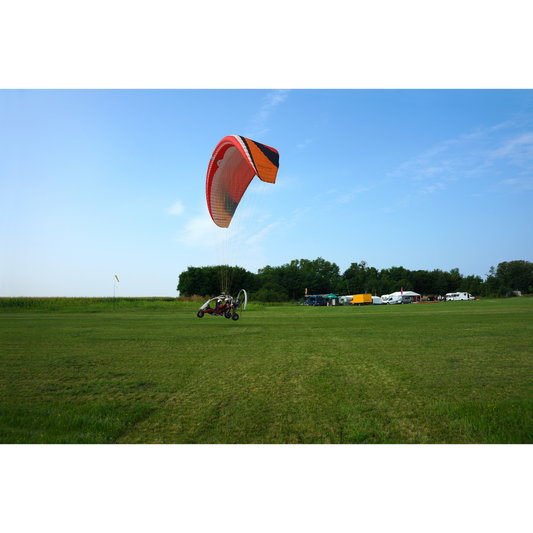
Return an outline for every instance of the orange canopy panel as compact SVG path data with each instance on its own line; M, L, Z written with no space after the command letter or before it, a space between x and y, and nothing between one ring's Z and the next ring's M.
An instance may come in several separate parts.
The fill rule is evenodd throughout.
M228 228L245 191L256 174L263 182L275 183L279 165L279 153L275 149L241 136L231 135L222 139L215 148L208 167L206 183L206 193L208 208L211 216L216 225L223 228Z

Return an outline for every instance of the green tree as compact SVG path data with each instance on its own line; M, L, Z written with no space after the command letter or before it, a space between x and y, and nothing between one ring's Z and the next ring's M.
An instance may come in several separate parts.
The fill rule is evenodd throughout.
M258 292L254 293L252 296L253 299L258 301L272 303L288 301L289 300L288 293L286 289L280 285L274 282L267 282L260 288Z
M460 286L457 290L463 292L467 292L473 295L477 296L482 295L483 291L483 281L481 277L477 275L471 275L463 278Z
M497 277L495 266L491 266L482 287L482 295L485 296L496 295L499 291L501 285L501 281Z
M240 267L232 267L226 265L222 266L213 266L195 267L189 266L188 269L180 274L177 289L180 293L180 295L187 296L197 295L206 296L219 294L221 285L220 278L223 270L230 273L231 281L231 291L233 292L243 287L251 291L257 290L258 286L256 278L256 275Z
M364 260L353 264L341 275L337 265L319 257L314 260L302 259L278 266L267 265L255 274L238 267L224 267L232 271L232 291L244 288L251 293L257 293L264 286L269 285L270 289L286 298L298 299L303 297L306 287L309 294L323 294L332 292L339 295L367 293L380 295L398 291L402 287L406 290L412 290L421 294L442 294L462 290L481 296L503 295L512 290L519 290L523 292L533 291L533 263L522 260L499 263L497 269L491 266L484 282L479 276L463 276L457 267L447 272L437 269L430 272L423 270L411 271L401 266L379 270L369 266ZM194 267L190 266L186 271L180 274L177 288L183 296L196 294L203 295L212 295L220 292L220 266ZM280 286L284 290L273 289L274 286Z
M217 294L220 286L219 279L219 272L218 267L214 266L196 267L189 266L188 269L180 274L177 289L182 296L191 296L195 294L203 296Z
M359 263L352 263L348 269L344 272L342 278L349 289L349 294L360 294L364 293L367 279L367 264L364 260Z
M325 260L320 257L313 261L302 259L298 262L301 273L301 278L304 284L304 289L308 288L308 294L324 294L332 292L334 287L338 285L342 278L339 267L334 263Z
M394 286L394 290L390 292L397 292L403 289L403 291L412 291L414 290L413 286L409 280L404 278L394 283L393 288Z
M458 268L454 268L450 270L448 281L448 292L454 292L458 291L464 277L460 273Z
M436 283L436 279L430 272L422 270L414 271L412 276L413 282L413 290L418 293L422 295L435 294L437 293Z
M500 281L505 290L518 290L524 292L528 292L530 285L533 285L533 263L522 260L517 260L513 261L499 263L496 272L496 276Z

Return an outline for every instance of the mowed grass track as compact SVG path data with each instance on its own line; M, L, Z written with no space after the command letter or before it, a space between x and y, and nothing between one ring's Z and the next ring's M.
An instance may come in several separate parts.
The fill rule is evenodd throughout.
M207 316L198 320L195 304L150 310L121 308L118 312L61 312L0 310L0 443L533 443L533 299L513 299L384 306L312 308L299 306L255 307L243 312L239 321Z

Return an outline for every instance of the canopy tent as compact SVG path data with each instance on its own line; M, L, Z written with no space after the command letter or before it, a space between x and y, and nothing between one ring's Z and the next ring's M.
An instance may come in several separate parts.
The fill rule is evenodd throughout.
M336 299L339 297L337 296L332 293L329 294L323 297L325 299Z
M403 296L401 291L398 291L393 293L381 296L382 301L386 301L387 299L392 297L395 300L402 296L407 297L411 297L415 299L415 301L417 301L421 299L421 295L413 291L403 291Z

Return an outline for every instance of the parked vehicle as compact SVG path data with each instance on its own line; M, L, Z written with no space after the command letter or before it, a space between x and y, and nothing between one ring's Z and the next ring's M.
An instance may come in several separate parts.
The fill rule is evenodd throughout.
M323 297L322 295L310 295L305 297L305 300L304 305L313 306L326 306L326 302Z
M413 298L409 297L400 297L396 299L394 299L390 298L388 302L387 300L387 304L406 304L413 303Z
M455 293L447 293L446 296L446 301L461 300L472 300L476 299L470 294L466 292L457 292Z
M370 305L373 303L372 296L369 294L359 294L357 295L353 295L352 302L351 300L351 305Z
M384 304L384 303L381 297L376 296L372 296L372 301L373 305L380 305Z
M421 294L417 293L413 291L399 291L386 295L382 295L381 298L384 302L387 302L391 300L396 300L401 297L409 297L413 299L413 302L418 302L421 298Z

